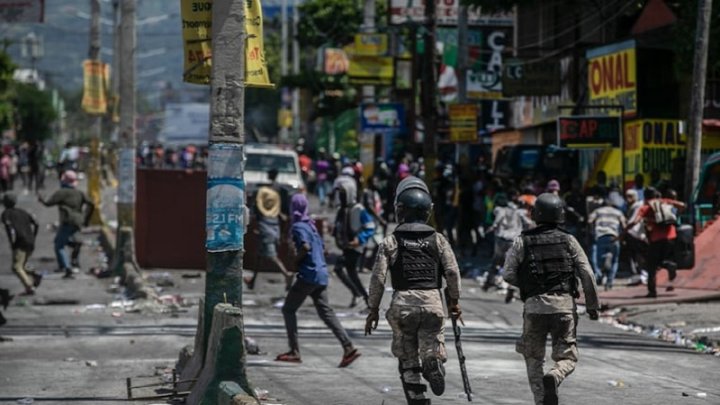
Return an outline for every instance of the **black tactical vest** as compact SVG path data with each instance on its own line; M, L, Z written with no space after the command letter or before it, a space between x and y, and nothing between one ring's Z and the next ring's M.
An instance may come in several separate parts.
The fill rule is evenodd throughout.
M521 297L523 301L533 296L549 293L577 295L576 279L569 246L571 236L559 228L542 226L522 233L524 252L524 258L519 273L519 284Z
M398 245L398 250L395 262L391 264L390 269L392 285L394 290L407 290L414 289L421 290L438 289L442 287L440 259L437 245L436 232L433 228L425 224L402 224L396 228L394 235Z

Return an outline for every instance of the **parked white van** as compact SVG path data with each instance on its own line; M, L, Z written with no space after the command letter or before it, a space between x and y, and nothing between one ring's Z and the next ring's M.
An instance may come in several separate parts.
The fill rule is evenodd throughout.
M278 176L277 180L280 185L286 188L292 194L304 188L297 153L290 149L285 149L276 145L266 144L246 144L245 155L246 153L245 172L244 172L247 195L252 195L256 191L258 187L264 184L269 184L268 175L268 171L274 168L278 171Z

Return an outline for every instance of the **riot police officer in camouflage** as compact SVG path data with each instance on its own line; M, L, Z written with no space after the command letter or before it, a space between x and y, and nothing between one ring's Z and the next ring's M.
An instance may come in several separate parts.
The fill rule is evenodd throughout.
M381 244L371 279L368 304L370 312L366 319L365 334L370 334L377 326L379 318L379 309L388 273L394 290L386 318L393 331L392 352L399 360L400 377L408 405L426 405L430 403L422 377L428 382L433 393L438 396L443 394L445 387L443 364L447 358L444 342L445 315L441 293L442 277L446 279L451 315L459 319L461 312L459 304L460 282L458 265L451 247L446 239L427 224L433 205L426 183L416 177L410 176L399 183L396 190L395 210L400 224Z
M533 218L538 225L535 229L525 231L516 239L506 256L504 280L519 288L524 305L524 322L522 335L517 343L516 350L525 357L529 382L536 404L558 404L558 387L565 378L574 371L578 358L576 343L577 311L575 301L579 296L578 279L584 293L589 316L593 321L598 319L598 301L593 271L584 252L576 239L558 226L564 222L564 204L558 196L546 192L538 197L533 212ZM543 369L547 334L552 336L552 358L555 362L554 366L545 374Z

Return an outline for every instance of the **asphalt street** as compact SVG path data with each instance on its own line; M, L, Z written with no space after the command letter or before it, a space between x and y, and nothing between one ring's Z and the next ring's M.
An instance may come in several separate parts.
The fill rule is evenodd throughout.
M0 343L0 403L17 403L18 399L33 398L36 404L126 404L125 378L132 377L139 381L159 381L156 370L172 367L181 348L192 343L196 322L197 304L204 287L203 278L185 278L181 275L197 275L191 271L169 271L175 286L162 288L161 294L181 295L187 304L170 313L128 313L119 306L117 293L107 291L111 282L80 273L75 281L62 280L55 272L51 247L52 233L46 226L57 219L56 209L41 209L31 195L20 195L20 205L27 207L37 215L43 227L31 266L48 273L35 298L16 298L5 313L9 323L0 329L0 335L14 340ZM340 345L317 317L309 300L298 313L303 364L274 363L274 356L288 349L279 301L284 293L279 275L261 274L255 290L244 292L243 302L246 334L256 340L264 354L248 356L248 371L252 384L271 398L265 403L309 405L404 404L396 363L390 352L390 330L383 318L374 336L363 337L364 317L359 307L348 309L349 293L335 277L331 278L330 301L363 356L347 369L337 369L341 354ZM720 404L720 358L696 353L640 335L621 331L608 324L592 321L581 315L578 331L580 359L576 372L561 386L561 404ZM531 400L523 359L513 349L521 329L522 305L518 302L504 304L502 294L482 291L474 280L464 280L461 304L466 322L462 337L476 404L530 404ZM432 402L444 404L465 403L452 336L448 336L447 388L445 395ZM10 270L9 248L4 233L0 237L0 285L20 293L21 286ZM96 247L88 245L83 256L85 269L103 260ZM37 305L65 299L77 301L59 305ZM142 400L137 404L159 404L163 400ZM386 309L391 295L387 292L381 308ZM84 236L91 245L95 236L91 233ZM370 274L361 275L366 285ZM162 269L148 274L162 274Z

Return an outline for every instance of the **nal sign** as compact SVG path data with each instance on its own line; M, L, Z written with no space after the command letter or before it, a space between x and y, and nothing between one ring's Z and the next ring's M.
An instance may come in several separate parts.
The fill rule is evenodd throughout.
M634 115L637 111L637 95L636 54L635 41L631 40L598 48L592 49L587 52L588 66L588 77L589 101L591 105L622 106L626 115ZM620 113L616 108L606 110L594 110L603 115L616 115Z

